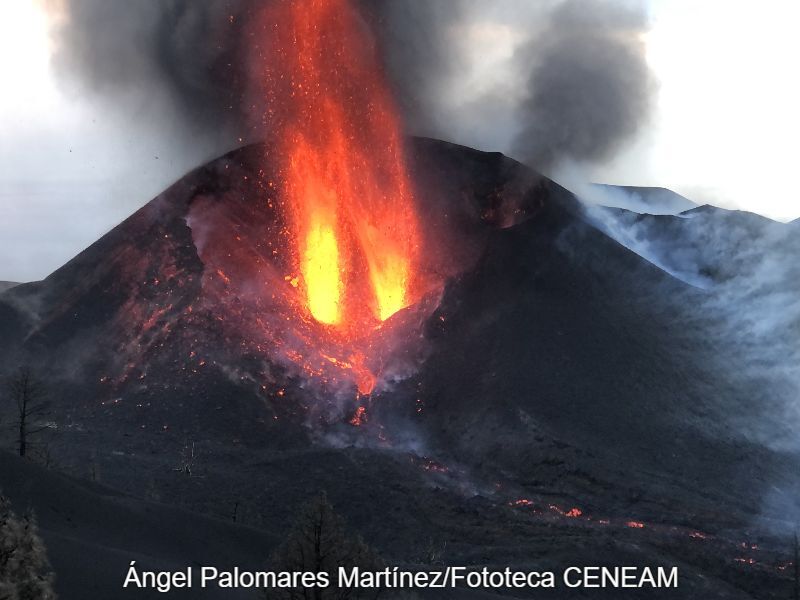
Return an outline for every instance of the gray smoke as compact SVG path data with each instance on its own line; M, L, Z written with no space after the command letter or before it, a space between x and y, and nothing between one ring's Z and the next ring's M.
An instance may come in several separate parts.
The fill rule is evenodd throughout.
M747 439L765 446L781 457L765 489L762 511L763 524L781 534L785 533L787 524L800 522L800 479L797 468L800 457L800 443L796 433L800 423L800 286L800 227L773 221L755 214L706 207L699 207L676 216L643 215L593 205L586 208L590 219L613 238L674 277L704 291L692 301L675 296L672 301L692 308L696 320L692 325L702 337L698 347L708 347L721 359L726 378L746 396L748 405L744 411L726 403L728 421ZM725 392L719 390L720 397L727 403Z
M647 24L642 6L621 0L543 0L536 3L502 0L490 5L473 0L438 2L356 0L373 32L409 131L509 153L547 171L564 158L580 163L604 161L638 130L647 115L652 84L639 37ZM160 2L132 2L125 0L64 0L67 18L55 33L55 65L66 80L119 105L124 114L141 111L145 120L157 121L160 112L182 120L191 140L199 135L220 141L218 150L228 149L239 138L259 138L260 111L244 102L248 88L247 46L255 41L247 34L251 16L265 4L254 0L164 0ZM468 98L453 90L452 81L468 79L471 66L459 37L471 24L504 23L523 35L502 86Z
M530 66L527 98L523 101L520 112L521 130L516 137L514 147L518 157L541 169L548 169L564 159L582 163L603 161L612 157L622 144L635 134L648 116L653 85L640 36L646 30L647 20L642 6L599 0L566 0L553 11L541 33L520 52L520 59Z
M795 430L800 424L800 408L797 403L800 392L800 347L797 342L800 331L800 267L796 258L800 253L800 237L795 227L746 212L700 207L675 216L639 215L628 211L589 206L586 213L600 228L625 246L676 278L705 291L702 302L693 306L697 316L716 320L717 326L705 332L707 343L715 346L719 356L735 355L745 361L729 377L741 377L744 381L760 381L761 389L754 393L753 405L766 413L761 422L750 415L740 426L749 436L778 451L800 452Z
M245 99L250 88L247 43L257 43L247 28L254 14L268 3L255 0L210 0L206 2L187 0L166 0L159 2L130 2L126 0L66 0L67 19L53 32L56 44L55 67L67 82L76 82L82 91L89 91L123 104L127 109L131 103L153 100L153 92L164 93L190 129L216 129L230 135L243 136L260 122L259 108L249 111ZM365 20L375 32L401 109L412 128L431 133L433 120L430 99L436 96L435 80L454 63L454 57L442 43L440 34L442 27L462 13L460 0L448 3L391 2L387 0L358 0Z
M79 90L92 92L119 104L122 110L153 107L150 118L158 119L157 111L164 107L152 104L167 101L184 120L187 128L230 133L241 129L242 119L241 94L244 70L238 57L241 49L242 27L250 3L245 0L210 0L204 3L187 0L166 0L158 2L131 2L127 0L66 0L66 17L53 33L55 45L54 67L68 84L77 83Z
M412 131L439 137L448 137L448 131L443 127L438 100L444 92L442 82L463 67L456 51L448 44L445 32L447 27L466 20L471 16L467 0L450 0L446 2L423 2L388 0L361 0L360 5L378 40L396 100L403 114L406 126Z

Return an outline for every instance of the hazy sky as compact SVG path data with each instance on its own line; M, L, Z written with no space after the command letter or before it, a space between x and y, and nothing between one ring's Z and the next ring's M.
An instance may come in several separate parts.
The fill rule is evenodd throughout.
M639 134L611 163L586 167L586 177L602 182L670 187L694 200L753 211L784 221L800 217L800 197L794 179L795 146L800 136L800 92L796 61L800 53L800 37L794 32L800 16L800 3L795 0L650 0L651 27L645 38L648 62L659 85L652 118ZM82 92L52 71L49 17L35 0L0 0L0 215L0 280L26 281L43 278L195 165L211 158L219 149L219 140L189 132L158 94L121 103ZM459 72L447 82L441 94L451 119L449 130L454 141L491 150L510 151L513 125L500 100L483 119L474 120L470 100L484 97L488 89L507 90L515 51L527 36L517 15L526 13L532 2L503 0L447 32L461 56Z

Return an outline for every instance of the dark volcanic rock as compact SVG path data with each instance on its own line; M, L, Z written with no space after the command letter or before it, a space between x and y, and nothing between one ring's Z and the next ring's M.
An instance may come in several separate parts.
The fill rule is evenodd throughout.
M443 295L392 317L406 337L399 352L381 357L380 384L371 398L357 398L347 382L318 387L280 351L290 342L307 351L308 326L286 318L285 246L279 200L260 145L240 149L194 171L44 281L19 286L0 295L0 351L38 366L52 390L52 418L60 431L51 451L61 468L81 477L94 472L106 486L223 518L236 506L248 524L283 533L293 508L310 494L324 488L351 524L392 561L419 564L431 547L441 548L444 563L558 568L574 564L681 564L685 585L670 597L778 597L790 584L778 566L786 557L785 540L749 530L762 507L764 492L796 464L791 453L768 448L739 427L742 421L760 419L766 405L764 380L751 377L745 356L717 341L722 316L698 310L714 292L695 286L610 238L569 192L505 156L419 138L409 148L426 240L426 269L445 280ZM757 537L760 545L757 565L742 561L741 542ZM360 428L347 423L357 403L368 410ZM194 476L180 474L191 450Z
M0 452L0 473L4 492L19 512L34 509L57 578L55 587L60 598L140 598L159 597L158 592L121 588L131 560L135 560L142 570L184 569L189 565L215 564L225 568L241 567L255 570L263 566L263 548L272 546L276 540L270 534L225 521L209 518L154 502L138 501L96 483L81 481L47 470L4 452ZM169 595L181 598L214 598L220 596L211 590L200 590L173 590ZM225 597L240 598L252 597L245 589Z

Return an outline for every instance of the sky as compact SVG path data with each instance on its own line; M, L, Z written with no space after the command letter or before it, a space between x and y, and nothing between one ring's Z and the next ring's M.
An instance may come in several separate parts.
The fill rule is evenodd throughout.
M800 132L800 86L795 62L800 53L800 37L793 31L800 20L800 1L787 0L649 0L650 27L643 37L647 60L657 84L651 117L611 161L584 166L584 177L597 182L668 187L697 202L753 211L781 221L800 217L800 196L792 174ZM51 28L60 15L34 0L0 0L0 212L0 280L29 281L45 277L188 171L219 153L219 139L183 127L173 105L155 95L131 97L130 103L88 93L61 77L54 67ZM474 104L490 90L501 90L497 98L523 93L509 87L515 67L514 55L530 34L517 16L526 6L525 1L502 0L500 9L479 11L447 32L459 54L458 69L443 84L441 94L450 120L446 129L450 140L487 150L513 151L513 117L501 100L485 108L485 116L475 120ZM225 149L238 145L231 138Z

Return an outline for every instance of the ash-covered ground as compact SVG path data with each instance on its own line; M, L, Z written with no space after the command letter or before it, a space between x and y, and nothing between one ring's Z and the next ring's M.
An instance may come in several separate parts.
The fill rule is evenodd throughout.
M48 428L31 460L1 459L2 489L16 504L36 507L63 598L125 597L119 589L130 559L158 567L216 563L259 567L285 534L293 512L306 498L324 489L339 512L392 565L448 564L558 570L571 565L678 565L681 587L649 594L653 598L786 598L793 588L792 548L798 461L792 437L797 386L791 359L800 321L792 310L797 226L769 223L765 235L753 215L735 215L746 235L713 237L719 248L680 229L701 217L724 232L732 229L725 216L703 207L677 216L643 216L612 209L586 209L570 192L508 158L427 139L413 139L408 149L430 256L425 267L445 284L438 293L392 317L391 332L374 343L377 386L369 397L357 396L350 372L317 364L311 329L285 319L291 298L284 272L280 226L260 145L243 148L195 170L42 282L17 285L0 294L0 357L7 368L30 363L49 389ZM536 594L540 598L621 597L620 590L560 590ZM753 282L766 264L772 276L759 279L758 295L741 281ZM770 310L783 316L768 327L757 327ZM3 404L3 423L13 422L15 407ZM94 587L88 596L83 583L91 573ZM740 262L741 245L752 250Z

